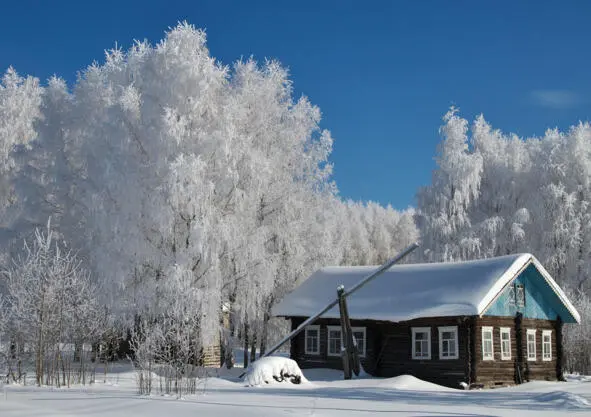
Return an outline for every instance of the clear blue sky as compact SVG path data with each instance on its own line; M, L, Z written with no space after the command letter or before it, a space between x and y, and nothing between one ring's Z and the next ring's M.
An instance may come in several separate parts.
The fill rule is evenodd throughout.
M77 71L95 60L103 61L103 51L117 43L127 49L133 39L160 40L166 29L182 19L207 30L210 52L225 64L242 57L277 58L290 69L297 94L305 94L323 111L323 127L331 130L335 139L333 156L336 180L343 197L378 201L401 209L414 204L415 189L430 182L441 117L452 103L460 108L463 116L471 119L481 112L495 127L523 135L542 134L547 127L564 127L591 118L591 2L499 1L276 1L170 1L18 1L5 2L0 9L0 69L13 65L21 74L32 74L44 80L54 72L72 82Z

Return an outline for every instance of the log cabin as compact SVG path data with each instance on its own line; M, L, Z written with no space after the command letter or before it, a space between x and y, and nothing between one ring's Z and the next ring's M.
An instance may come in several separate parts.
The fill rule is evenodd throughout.
M562 330L564 324L579 323L580 316L563 291L536 258L530 254L517 254L465 262L395 265L348 298L349 315L363 369L370 375L384 377L410 374L424 380L451 387L493 387L535 380L562 380ZM296 329L301 323L335 299L337 286L351 287L377 268L373 266L324 267L313 274L273 308L273 315L291 320L292 329ZM341 349L342 345L338 307L334 307L293 339L290 348L291 358L297 361L301 368L329 368L342 369Z

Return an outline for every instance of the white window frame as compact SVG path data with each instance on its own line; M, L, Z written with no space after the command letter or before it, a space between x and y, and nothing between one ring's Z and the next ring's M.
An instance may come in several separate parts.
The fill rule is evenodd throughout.
M446 326L442 327L438 327L439 343L439 359L444 360L451 360L458 359L459 357L458 331L458 326ZM442 334L445 332L454 332L455 354L453 355L443 356L443 343Z
M500 330L500 336L501 360L511 360L511 328L509 327L501 327ZM508 343L508 351L504 351L504 344L503 335L506 334L508 335L507 341Z
M365 358L366 354L366 339L367 341L366 334L366 327L351 327L351 329L353 333L353 338L355 332L362 332L363 334L363 342L361 346L355 337L355 342L357 343L358 353L360 358Z
M342 330L341 326L327 326L327 356L340 356L342 353L330 353L330 331L339 331L340 336L341 350L342 350L344 345L343 341L343 337ZM366 358L366 337L367 333L366 331L366 327L351 327L352 333L359 332L363 332L363 345L357 344L358 352L360 358ZM358 342L356 338L355 340L356 344Z
M342 330L341 326L327 326L327 356L341 356L341 352L343 347L342 338ZM339 352L335 353L330 352L330 332L333 331L338 331L340 336L340 343L341 349Z
M542 333L542 360L545 361L551 361L552 359L552 330L543 330ZM547 344L544 339L547 335L549 337L549 341ZM549 356L546 355L545 346L549 347L547 352Z
M411 344L412 359L419 360L431 360L431 327L412 327L412 346ZM426 333L428 337L427 338L427 356L417 356L415 348L416 338L417 333Z
M493 361L494 359L494 334L493 327L491 326L483 326L482 329L481 333L482 339L482 357L483 361ZM491 350L490 355L487 354L485 350L485 333L489 333L490 331L490 338Z
M305 354L314 355L319 355L320 353L320 326L318 325L310 325L305 327ZM311 330L315 330L317 333L317 342L316 346L318 348L314 351L310 349L309 350L308 341L308 332Z
M537 349L536 342L536 329L527 329L526 336L526 345L527 357L527 361L536 361L536 347ZM533 347L534 345L533 352L532 352L530 348L530 344L529 337L531 335L533 335Z

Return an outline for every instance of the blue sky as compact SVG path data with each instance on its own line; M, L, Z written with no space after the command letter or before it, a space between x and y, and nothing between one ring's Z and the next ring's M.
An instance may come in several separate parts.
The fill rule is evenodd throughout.
M211 55L228 64L241 57L276 58L290 69L297 95L306 94L323 112L323 127L332 131L335 141L332 158L337 183L343 197L359 200L372 200L402 208L415 204L416 188L430 182L442 116L451 104L459 107L463 116L471 119L480 112L497 128L526 136L542 134L548 127L565 127L591 117L591 53L591 2L499 1L282 1L278 0L250 1L99 1L17 1L2 4L0 16L0 70L12 65L22 74L31 74L45 80L54 73L73 82L76 72L95 60L103 61L103 51L117 43L127 49L133 39L160 40L165 30L183 19L207 31Z

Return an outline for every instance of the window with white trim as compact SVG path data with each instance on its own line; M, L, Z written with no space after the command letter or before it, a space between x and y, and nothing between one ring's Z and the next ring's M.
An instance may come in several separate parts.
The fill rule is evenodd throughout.
M542 360L545 361L550 361L552 360L552 356L551 339L552 331L550 330L543 330L542 333Z
M366 328L364 327L352 327L352 332L356 342L357 346L358 353L360 357L365 357L366 353Z
M431 334L430 327L412 327L412 359L431 359Z
M439 359L459 359L458 346L458 326L447 326L438 328L439 334Z
M342 347L342 332L340 326L327 326L327 356L340 356Z
M320 352L319 344L320 338L320 325L310 325L305 328L305 353L307 354L318 355Z
M534 329L527 329L527 360L530 361L536 361L536 330Z
M344 346L342 338L342 330L341 326L327 326L328 349L327 354L330 356L341 356L341 350ZM365 357L366 351L366 327L351 327L357 346L359 357Z
M490 326L482 326L482 348L483 360L494 360L493 339L493 328Z
M511 344L510 327L500 327L500 336L501 358L503 360L511 360Z

